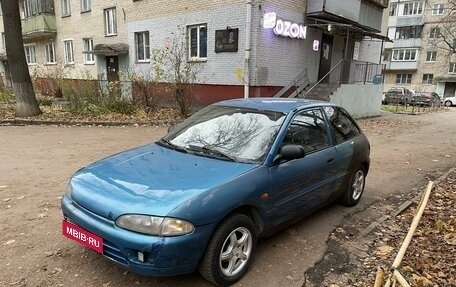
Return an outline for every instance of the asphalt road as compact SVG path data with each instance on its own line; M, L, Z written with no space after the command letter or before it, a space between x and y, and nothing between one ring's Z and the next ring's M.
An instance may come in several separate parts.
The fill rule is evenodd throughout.
M112 127L0 126L0 250L0 286L136 286L210 286L198 273L170 278L158 278L142 277L128 272L101 256L61 236L61 223L60 198L72 173L92 161L120 151L156 140L165 134L167 127ZM360 228L382 215L378 207L386 205L385 198L422 186L428 179L456 165L456 110L448 109L440 112L418 115L391 115L359 121L372 143L372 163L365 192L360 204L353 208L348 208L335 204L329 206L300 222L276 234L259 242L256 255L250 271L236 286L303 286L307 270L323 259L327 248L326 241L335 228L351 219L353 214L363 214Z

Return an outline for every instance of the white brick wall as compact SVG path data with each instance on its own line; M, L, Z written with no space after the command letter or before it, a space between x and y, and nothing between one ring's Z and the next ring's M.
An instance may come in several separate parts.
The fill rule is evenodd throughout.
M180 14L135 21L127 24L127 40L134 54L134 32L149 31L151 49L162 49L167 37L177 30L178 25L207 24L208 32L207 46L208 51L207 62L195 64L201 66L201 71L198 75L199 82L209 84L242 85L243 82L239 72L244 70L245 53L246 4L242 2L225 7L201 11L188 12ZM251 85L270 86L281 86L286 84L305 68L308 68L311 81L316 82L320 52L313 52L312 47L313 40L321 40L321 33L308 28L307 39L303 40L281 37L274 34L272 29L262 29L262 16L265 12L276 11L279 17L299 23L303 23L305 4L301 1L291 1L292 5L287 6L288 10L266 4L260 6L261 1L255 1L253 8L252 27L251 78ZM239 28L239 39L238 52L215 53L215 30L227 28ZM136 64L132 53L129 61L134 70L149 69L149 64ZM291 10L297 6L301 9Z

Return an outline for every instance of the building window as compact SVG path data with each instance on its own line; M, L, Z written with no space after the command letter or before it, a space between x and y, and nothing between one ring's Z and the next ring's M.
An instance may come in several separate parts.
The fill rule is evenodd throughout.
M426 62L434 62L436 61L437 53L436 51L430 51L432 52L427 52L426 55Z
M444 4L434 4L433 6L432 15L443 15L444 9Z
M424 1L422 2L415 2L405 3L404 6L403 15L419 15L423 14L424 8Z
M433 74L423 74L422 83L423 84L432 84L433 82Z
M390 12L389 11L389 16L397 16L397 4L395 3L391 3Z
M398 50L393 50L392 61L416 61L418 52L418 49L402 49Z
M116 35L117 34L116 15L116 9L115 7L113 8L106 9L104 10L105 30L105 35L108 36Z
M81 12L87 12L91 10L91 0L81 0Z
M412 74L397 74L396 77L396 83L399 84L410 84L412 79Z
M135 40L136 60L139 62L149 62L150 60L150 55L149 34L148 30L143 32L139 32L135 33Z
M402 39L417 38L421 38L422 26L408 26L404 27L398 27L396 28L395 39Z
M84 49L83 48L84 59L84 63L87 64L92 64L94 63L93 44L93 39L89 38L85 38L87 39L83 39Z
M62 11L62 16L67 16L71 15L71 9L70 0L63 0L61 1Z
M448 73L455 74L456 72L456 62L450 62L449 65L449 69Z
M190 26L188 28L188 34L189 60L205 60L207 57L207 27L204 23L204 25Z
M47 43L49 44L45 44L45 63L48 64L54 64L56 63L55 48L55 44L53 43Z
M36 64L36 49L34 45L24 46L25 52L25 53L27 64L31 65Z
M64 49L65 63L66 65L73 64L74 64L73 44L73 41L71 40L65 40L63 41L64 45Z
M435 28L431 28L430 32L430 36L428 37L433 38L439 38L440 36L440 31L439 27L433 27Z

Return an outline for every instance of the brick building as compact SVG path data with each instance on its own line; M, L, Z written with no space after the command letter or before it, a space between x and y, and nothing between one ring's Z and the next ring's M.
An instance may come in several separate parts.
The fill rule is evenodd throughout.
M300 88L292 84L295 89L308 89L314 83L335 83L337 88L342 84L371 84L382 71L379 65L381 49L385 37L378 34L382 29L382 16L388 0L358 0L340 1L335 0L281 1L264 0L244 1L237 0L219 1L210 1L94 0L20 0L26 56L31 73L39 76L58 72L64 77L76 79L96 79L107 83L118 80L128 82L126 75L133 73L150 73L154 52L169 48L177 35L182 35L186 51L185 60L197 70L195 85L199 100L205 104L222 99L249 96L272 96L293 80L300 81ZM369 93L376 94L379 88L374 86Z
M395 86L405 86L413 90L427 92L436 92L440 97L454 96L456 92L456 42L454 34L456 30L456 19L451 15L456 9L454 1L442 0L412 1L404 1L392 0L389 7L388 28L388 37L394 42L385 44L384 61L386 65L385 78L385 89Z

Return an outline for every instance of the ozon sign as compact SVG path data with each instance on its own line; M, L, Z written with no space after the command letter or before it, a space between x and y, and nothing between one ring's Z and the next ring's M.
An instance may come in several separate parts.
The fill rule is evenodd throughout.
M303 25L294 22L278 19L275 12L271 12L264 15L263 24L263 28L273 28L274 33L281 36L299 39L306 39L306 33L307 27Z
M293 38L304 39L306 38L306 33L307 27L299 24L287 21L284 21L280 19L279 18L276 22L276 26L273 30L276 35Z

